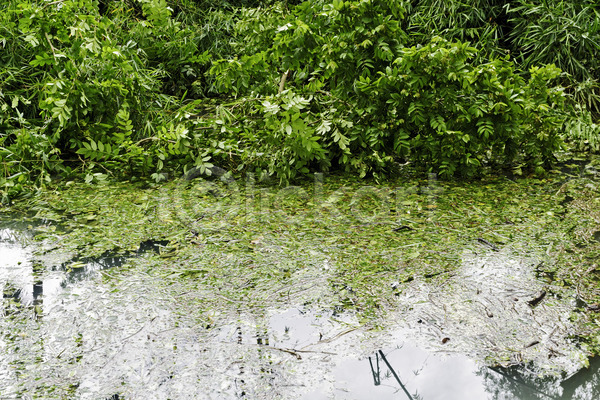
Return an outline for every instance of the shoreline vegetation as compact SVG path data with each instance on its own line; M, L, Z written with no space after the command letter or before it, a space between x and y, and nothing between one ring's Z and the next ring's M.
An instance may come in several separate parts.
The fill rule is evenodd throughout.
M94 181L101 173L114 180L152 180L158 183L193 169L207 176L215 165L240 176L250 173L287 184L321 171L384 179L397 176L407 162L420 174L436 173L441 179L467 179L501 171L542 175L551 169L558 152L565 148L598 152L598 51L600 40L600 15L594 1L514 1L477 0L469 5L460 2L414 1L270 1L214 3L188 0L128 0L121 2L102 0L9 0L0 5L0 153L0 191L3 203L34 188L52 186L55 179Z

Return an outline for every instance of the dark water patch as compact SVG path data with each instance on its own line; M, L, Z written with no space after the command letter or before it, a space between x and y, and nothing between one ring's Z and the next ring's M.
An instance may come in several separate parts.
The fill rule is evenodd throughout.
M139 255L148 252L160 253L160 251L170 243L166 240L147 240L142 242L141 242L139 247L137 251L136 250L136 255Z
M33 252L39 244L33 240L39 227L44 225L44 221L38 219L34 228L29 221L2 221L0 228L0 280L4 300L20 303L22 307L42 306L44 297L53 296L71 284L95 277L102 271L121 266L133 257L137 257L150 252L157 253L169 243L163 240L147 240L141 243L137 250L120 254L107 252L98 257L76 257L54 266L45 267L34 261Z
M560 170L563 175L572 176L576 177L584 175L584 171L586 170L586 167L590 162L589 158L585 158L574 158L561 163L559 165Z
M0 230L9 230L22 238L26 237L32 241L36 236L45 234L51 232L60 232L67 231L66 226L61 223L61 216L49 214L41 217L37 211L14 211L0 214Z
M586 153L566 153L559 156L559 160L555 166L557 171L568 179L578 177L600 177L600 157Z
M102 271L122 266L131 258L138 257L146 253L160 254L161 250L167 246L169 242L164 240L148 240L141 242L137 250L121 253L108 251L97 257L77 257L61 264L52 270L63 271L67 273L67 278L64 284L80 281L85 279L89 279L96 275Z

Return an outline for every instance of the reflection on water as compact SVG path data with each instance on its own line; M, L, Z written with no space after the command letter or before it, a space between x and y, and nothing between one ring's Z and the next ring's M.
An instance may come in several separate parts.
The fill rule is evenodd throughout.
M363 331L353 316L326 311L318 313L302 307L254 312L240 307L236 315L214 315L210 322L201 323L178 312L177 298L163 287L159 277L135 273L119 282L120 291L113 290L96 279L100 271L121 265L127 257L107 255L97 260L72 260L49 271L37 271L29 247L20 245L28 236L13 230L0 230L0 285L3 295L3 318L0 325L0 398L23 398L41 388L56 385L64 398L203 398L281 399L445 399L564 399L589 400L600 398L600 362L592 360L591 367L565 379L539 377L526 367L488 368L462 355L425 351L399 333ZM136 252L157 251L162 243L147 242ZM35 318L10 319L27 313L14 313L17 304Z
M0 231L0 290L3 294L3 298L16 300L23 306L42 305L42 299L51 297L70 284L97 276L101 271L121 266L131 257L137 256L147 252L159 252L161 248L167 245L168 241L148 241L142 242L137 250L123 255L115 255L107 253L99 257L89 258L73 259L51 268L50 274L39 270L31 263L31 248L23 244L31 243L32 235L29 230L17 230L3 227Z
M547 375L564 371L571 375L584 366L587 351L571 338L576 326L571 316L576 306L576 290L561 288L562 296L539 295L553 292L551 285L542 283L536 276L535 267L541 261L533 254L527 254L527 244L514 243L497 251L465 251L460 266L454 275L443 281L435 282L415 280L406 285L398 296L398 308L390 318L396 320L405 330L400 336L411 340L427 348L433 347L443 351L449 348L477 360L486 360L506 366L531 362L543 369L542 374Z
M415 399L462 399L487 399L487 393L478 374L481 368L468 359L457 355L442 357L431 354L408 343L405 343L395 349L375 350L368 356L360 359L350 358L342 360L335 368L333 372L335 387L333 391L327 391L322 388L306 394L303 398L308 399Z
M75 259L63 263L55 269L62 271L67 271L68 274L63 286L67 284L92 278L102 271L121 266L129 259L143 254L148 252L159 253L161 248L165 247L169 241L155 241L149 240L141 243L138 249L133 252L128 252L122 255L116 255L109 252L104 254L99 257Z
M247 384L253 372L259 375L257 368L261 371L263 380L267 370L273 385L281 382L270 360L274 353L283 352L300 358L291 357L282 364L303 376L299 381L303 388L294 390L288 398L317 399L389 399L426 400L501 399L514 400L571 399L590 400L600 398L600 360L591 360L591 366L568 378L538 376L534 366L514 366L509 368L487 367L459 354L426 351L410 342L401 340L395 335L395 345L388 343L380 348L373 344L370 352L363 350L370 346L370 335L359 334L351 328L352 324L351 317L345 321L331 313L316 313L299 309L293 309L282 312L276 312L269 316L263 315L251 318L247 315L235 324L227 325L219 329L220 333L216 338L219 343L234 343L253 347L259 356L252 367L240 360L237 364L238 376L232 375L239 388L243 375L244 390L234 392L237 397L256 398L257 393ZM310 368L302 369L297 363L311 364ZM357 352L356 346L360 343L361 351Z
M457 355L437 355L426 352L406 342L397 348L385 351L376 351L365 360L350 360L337 367L336 374L338 394L335 398L365 399L369 398L388 399L442 399L447 400L458 399L511 399L526 400L559 399L569 400L574 399L591 400L600 398L600 363L595 360L590 368L581 371L571 378L562 381L556 378L533 377L520 367L504 368L490 368L477 365L465 357ZM305 398L329 398L319 397L318 393L312 393Z
M32 271L32 266L30 261L31 255L30 250L20 244L30 240L29 234L9 229L0 229L0 271L0 288L4 298L11 298L28 305L33 303L34 297L40 294L40 282L35 282Z

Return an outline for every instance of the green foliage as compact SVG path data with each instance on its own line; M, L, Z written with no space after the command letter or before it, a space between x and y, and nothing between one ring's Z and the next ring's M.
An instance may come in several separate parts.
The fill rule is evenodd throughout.
M503 48L507 34L511 30L507 25L505 7L506 1L494 0L474 0L467 2L450 0L423 0L419 1L413 1L405 25L412 44L424 44L430 41L434 36L440 36L448 40L454 41L469 42L480 50L477 56L484 58L500 57L507 54L508 49Z
M323 146L323 138L320 132L321 127L317 126L319 116L309 110L314 102L312 97L304 97L289 90L278 96L269 97L262 101L251 104L248 111L254 118L244 124L239 133L239 146L242 150L241 167L256 167L259 174L276 175L282 182L286 182L295 177L297 173L308 173L310 165L319 165L323 168L328 166L327 150Z
M482 62L478 50L463 43L434 38L424 46L408 47L411 39L404 31L407 6L403 1L377 1L304 2L286 17L277 6L272 11L279 18L262 18L259 12L246 13L248 20L241 20L239 30L247 32L243 39L251 53L216 63L212 70L220 89L237 97L272 96L281 89L279 78L285 71L293 76L287 83L289 90L311 100L311 107L303 117L307 137L311 137L315 125L319 135L318 146L303 142L304 157L272 157L268 172L277 174L285 180L304 170L308 162L318 161L320 167L338 166L363 176L368 172L378 174L392 169L397 161L409 159L419 167L448 177L456 175L471 176L481 173L483 165L516 163L538 169L552 160L554 151L562 145L557 131L564 121L560 111L565 100L561 90L547 85L561 73L556 67L531 68L529 80L522 78L513 63L503 58ZM273 136L273 125L283 133L284 123L274 125L253 122L249 122L253 135L250 139L261 145L268 142L264 138L274 137L279 145L290 151L297 134L293 129L283 136ZM238 120L253 116L239 108ZM315 6L324 11L314 15ZM314 158L306 157L314 149Z
M516 59L525 68L546 63L554 63L562 70L568 74L567 84L576 101L588 107L595 112L600 112L600 60L595 56L600 49L600 12L596 1L589 0L579 1L551 0L513 0L507 9L513 27L510 36Z
M152 176L157 181L195 166L208 173L214 164L230 169L277 176L283 183L309 171L334 169L378 177L394 171L408 160L419 170L437 172L448 177L481 175L489 166L539 169L553 160L553 152L562 146L559 128L575 103L583 110L566 125L571 142L591 141L598 104L598 62L594 56L598 46L599 14L594 2L498 0L450 1L428 0L316 0L285 2L269 1L126 0L118 2L103 0L10 0L0 4L0 191L15 194L28 181L42 186L56 176L70 177L82 171L89 176ZM566 96L552 82L564 83Z
M470 62L476 53L475 49L460 43L449 43L435 37L430 44L419 48L413 47L404 50L402 55L373 82L361 82L359 88L368 94L370 102L380 101L380 112L376 113L379 123L387 122L387 129L397 133L395 151L410 154L412 159L430 167L443 176L461 175L470 176L478 174L485 163L509 164L519 159L532 166L540 166L552 159L552 153L561 145L558 130L564 120L554 110L565 102L560 90L548 88L546 84L561 73L554 65L532 70L530 80L526 82L515 72L513 63L503 59L496 59L478 66Z
M133 40L121 41L119 35L119 26L113 21L99 15L94 0L52 2L11 2L0 15L5 30L4 43L5 50L0 57L4 68L0 71L3 96L11 101L10 107L5 104L1 106L6 114L4 122L13 128L4 145L9 144L13 153L20 153L21 162L12 168L40 169L39 159L28 157L20 143L25 140L20 136L31 137L31 131L38 133L37 145L51 148L60 153L70 152L70 148L79 148L87 141L102 141L104 135L110 134L111 124L123 104L128 104L135 112L134 120L137 127L149 121L142 111L154 98L153 90L157 85L156 73L144 69L144 57ZM61 172L62 166L58 163L49 166L50 171Z
M17 188L16 178L26 181L28 177L41 184L54 174L69 175L73 171L64 161L81 161L81 166L93 170L99 168L116 176L123 172L134 175L160 171L168 164L178 165L193 164L196 156L195 142L184 139L190 122L178 112L188 91L195 96L210 93L211 85L203 76L211 60L210 51L229 40L226 33L233 17L226 18L215 33L208 24L223 15L216 12L208 17L197 9L184 20L178 8L179 18L173 19L173 11L166 0L142 0L118 2L98 2L94 0L68 0L52 3L34 0L12 0L0 6L0 138L0 149L2 168L0 188ZM184 2L181 6L193 7L193 2Z
M580 111L577 118L573 118L565 125L567 139L577 150L584 151L588 151L596 153L600 153L600 124L594 123L591 112L587 111Z

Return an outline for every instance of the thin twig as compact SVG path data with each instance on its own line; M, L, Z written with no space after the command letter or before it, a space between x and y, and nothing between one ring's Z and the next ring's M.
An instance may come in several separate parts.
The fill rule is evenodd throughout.
M54 47L53 46L47 33L48 32L44 32L44 34L50 46L51 50L53 54L54 60L57 61L57 59Z
M278 91L278 94L280 94L283 92L286 81L290 72L289 68L288 70L284 72L281 78Z
M306 349L312 346L319 345L317 344L329 343L337 339L342 336L352 332L362 327L359 326L358 327L354 327L341 332L333 337L326 339L318 341L320 342L314 343L306 346L301 350L306 351L303 349Z

